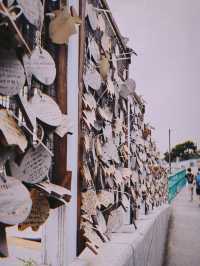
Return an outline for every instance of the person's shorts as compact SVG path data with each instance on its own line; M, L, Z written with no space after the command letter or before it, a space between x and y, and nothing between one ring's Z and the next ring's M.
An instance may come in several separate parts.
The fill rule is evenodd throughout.
M200 188L196 188L196 194L199 195L200 195Z
M194 187L194 185L189 183L188 186L189 191L193 191Z

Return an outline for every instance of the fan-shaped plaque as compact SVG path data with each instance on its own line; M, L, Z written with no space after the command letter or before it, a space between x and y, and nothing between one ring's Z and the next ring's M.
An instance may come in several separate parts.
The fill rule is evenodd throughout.
M88 216L89 217L93 216L91 215L96 215L96 210L99 205L99 202L97 198L96 192L92 190L88 190L87 192L82 193L82 204L81 208Z
M32 24L38 28L41 28L42 24L43 24L44 14L43 6L42 5L41 0L17 0L18 3L21 7L23 11L23 13L27 20Z
M55 133L62 138L63 137L68 133L71 134L73 134L74 129L73 129L74 127L72 119L67 115L62 114L64 115L62 115L62 120L60 126L56 128Z
M107 57L103 56L100 62L100 67L99 65L100 71L100 73L103 80L106 80L109 72L110 66L109 61Z
M108 219L107 227L107 231L110 232L115 232L120 229L120 228L123 224L124 211L123 211L122 207L120 207L117 209L112 211Z
M14 118L10 115L9 115L7 110L3 109L1 109L0 112L0 130L4 136L6 141L8 145L17 145L20 149L23 153L24 152L26 148L28 143L26 137L21 129L18 125Z
M100 53L99 48L95 40L93 38L89 43L89 49L92 56L95 62L98 63L100 60Z
M120 96L126 99L129 95L133 95L134 91L135 91L136 85L135 81L131 79L129 79L125 81L120 87Z
M95 10L94 9L92 4L87 4L86 9L87 17L88 17L91 28L95 31L97 29L98 25L98 18Z
M106 140L111 140L113 135L112 127L110 123L106 123L105 128L103 130L103 135Z
M50 85L54 82L56 75L56 70L55 63L53 59L49 53L45 50L41 48L36 47L34 51L32 53L30 59L30 61L32 73L40 82L46 85Z
M98 26L100 30L100 31L105 32L106 28L106 25L104 17L102 14L99 14L98 17Z
M55 101L49 96L45 94L41 93L39 94L37 94L30 99L30 106L31 110L35 113L36 117L41 121L46 124L53 127L57 127L61 125L62 121L62 114L59 107Z
M96 69L88 69L86 73L85 73L83 77L85 88L86 86L86 90L88 90L88 86L89 86L94 90L96 91L100 89L101 85L101 77L99 73Z
M101 42L102 47L105 52L109 52L111 48L111 41L110 37L106 34L104 32Z
M32 203L29 192L23 184L18 180L12 177L7 176L9 177L6 177L6 182L2 180L1 176L0 179L0 222L6 224L10 225L14 225L23 222L28 216L31 210Z
M92 109L96 109L97 103L93 95L88 93L85 93L83 96L83 101L86 107L87 109L87 107L92 110Z
M95 127L96 115L94 111L95 110L90 111L86 111L86 110L82 113L84 114L83 119L85 122L89 130L90 128L91 130L91 126Z
M112 192L106 191L102 191L98 193L97 194L98 199L100 203L100 205L101 205L106 208L109 208L107 207L114 204L114 194Z
M33 231L37 231L41 225L45 223L45 222L49 216L49 211L50 209L48 199L40 192L35 189L34 188L31 192L32 206L31 211L29 215L26 220L22 223L18 225L18 228L21 232L29 227L31 227Z
M98 112L102 119L106 120L107 121L111 122L113 118L113 113L111 112L109 107L107 106L103 108L99 107L98 108Z
M23 87L25 82L25 75L23 67L19 60L18 60L14 51L12 50L0 50L0 94L4 95L11 96L18 94Z
M14 162L10 162L11 171L12 175L19 179L20 180L25 182L34 184L35 183L41 182L48 174L51 164L51 156L47 150L41 145L36 148L37 149L31 148L26 152L26 153L21 162L19 166Z
M114 95L115 93L115 87L111 79L108 79L107 82L107 88L108 92L110 95Z

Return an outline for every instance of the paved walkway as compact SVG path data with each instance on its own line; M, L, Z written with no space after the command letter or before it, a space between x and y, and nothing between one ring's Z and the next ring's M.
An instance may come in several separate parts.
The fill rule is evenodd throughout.
M172 218L170 228L168 247L168 252L166 260L166 266L200 266L200 211L199 202L195 192L194 195L194 201L192 202L189 201L189 194L187 186L180 193L174 201L172 205Z

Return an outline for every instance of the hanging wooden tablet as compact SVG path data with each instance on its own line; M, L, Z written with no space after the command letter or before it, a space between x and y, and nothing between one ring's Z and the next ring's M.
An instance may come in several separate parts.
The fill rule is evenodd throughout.
M62 121L62 114L60 109L56 102L49 96L40 92L37 92L39 93L35 95L30 99L29 104L30 107L32 111L39 120L44 123L48 125L53 127L57 127L61 125Z
M114 128L114 133L117 135L121 134L123 131L123 120L121 118L117 117L115 121Z
M106 28L105 17L104 18L103 14L99 14L98 17L98 29L99 27L100 31L105 32Z
M67 115L62 114L62 118L60 126L57 127L55 131L56 134L62 138L67 134L73 134L74 130L74 127L72 119Z
M76 24L80 25L81 23L81 19L76 15L78 14L73 14L73 16L71 16L71 15L68 8L66 7L63 8L55 11L54 12L55 17L51 20L51 21L49 25L49 35L53 43L60 44L64 44L68 43L70 36L71 36L77 33L76 26Z
M112 64L115 70L115 78L117 74L118 76L118 69L117 62L117 58L115 54L113 52L112 55Z
M10 225L14 225L23 222L28 216L31 210L32 203L29 192L23 184L18 180L16 178L7 176L5 181L0 176L0 222L6 224Z
M11 50L2 50L1 48L0 53L0 94L4 95L11 96L18 94L23 87L25 83L25 76L23 67L19 60L17 59L15 51Z
M85 164L84 164L81 170L83 179L83 181L88 187L92 185L90 184L93 184L93 182L91 174L89 169L87 165Z
M98 248L102 246L103 244L102 240L101 239L97 234L97 232L93 229L91 224L88 222L84 222L83 224L82 222L81 228L84 232L84 234L83 235L86 240L85 246L86 245L96 256L98 253Z
M111 141L109 142L105 144L104 144L103 148L103 152L102 156L104 160L107 159L113 161L115 161L118 165L120 162L119 155L116 145Z
M97 193L97 197L100 204L102 206L106 208L109 208L107 207L114 204L114 195L113 193L108 191L102 190L102 191Z
M95 148L96 154L100 159L102 156L102 144L99 137L98 136L95 140Z
M20 164L21 165L18 165L14 162L10 162L11 174L20 180L25 182L34 184L35 183L41 182L44 178L48 176L49 170L51 166L51 162L52 162L51 156L47 150L41 145L36 148L37 149L31 148L29 148L22 160Z
M83 76L84 86L85 84L86 90L88 90L88 86L94 90L97 91L100 89L102 80L100 75L98 71L94 68L95 69L87 69L86 73Z
M113 114L108 106L104 107L98 107L98 112L102 119L106 120L107 121L112 122L113 116Z
M124 181L122 177L122 175L120 171L121 170L116 169L114 175L114 180L116 184L117 185L121 185Z
M102 56L102 57L99 63L99 69L101 76L103 80L106 80L108 76L110 68L110 64L108 58L106 56Z
M91 27L94 32L97 29L98 25L98 18L95 10L94 9L92 4L87 4L86 7L86 16L87 16Z
M32 24L38 29L42 29L41 28L43 24L44 16L44 11L41 0L33 0L35 1L29 0L17 0L17 2L21 7L23 11L23 13L27 20Z
M93 190L89 190L86 192L84 192L81 194L82 198L82 204L81 208L88 216L89 217L93 216L91 215L96 215L96 210L98 206L99 208L99 202L95 191Z
M90 53L92 56L95 62L98 63L100 60L100 52L99 47L95 40L93 39L92 38L89 42L89 45L88 43Z
M132 79L127 79L122 85L121 83L120 89L120 93L121 97L125 98L126 99L129 95L133 95L135 91L136 87L136 84L134 80Z
M45 223L49 216L49 213L50 209L48 199L42 193L35 189L33 189L30 194L31 194L32 204L31 212L30 213L26 220L24 222L19 224L18 227L19 230L22 231L28 228L29 227L31 227L33 231L38 231L41 225L42 225Z
M130 168L126 167L120 167L119 169L121 173L123 178L126 180L128 179L129 181L132 175L132 170Z
M106 123L105 126L105 128L103 130L103 135L106 141L107 140L111 140L113 135L112 128L111 124L110 123Z
M30 104L26 99L25 97L18 95L17 96L17 100L21 111L23 115L27 125L32 131L37 128L36 116L32 109L31 108Z
M115 94L115 87L111 79L109 77L107 80L107 87L108 93L112 96L116 95Z
M115 210L113 210L109 216L107 224L107 232L111 233L112 232L117 232L123 224L124 211L123 211L122 207L120 207Z
M56 77L56 68L54 60L48 52L42 48L36 47L32 53L30 59L30 61L32 73L35 77L37 80L46 85L51 85L54 81Z
M102 37L101 44L104 51L105 52L110 52L111 48L111 40L109 36L105 33L104 33Z
M31 67L30 58L27 54L25 54L22 59L23 61L24 68L26 77L27 84L29 89L31 89L32 81L32 76L33 76Z
M91 109L89 110L96 109L97 103L93 95L89 93L85 93L84 95L83 93L83 101L85 105L85 107Z
M48 181L44 181L37 184L34 184L35 187L40 190L48 196L48 198L52 198L57 200L59 203L59 205L67 204L67 202L69 202L71 198L71 191L67 189L64 187L54 184L53 184Z
M10 115L9 115L8 111L4 109L0 109L0 130L2 133L8 145L17 145L22 152L24 152L28 144L28 142L25 135L21 129L18 125L14 118Z
M96 115L94 111L95 110L89 111L85 111L87 110L83 111L83 119L85 122L89 130L90 128L91 130L91 126L94 127L95 127Z

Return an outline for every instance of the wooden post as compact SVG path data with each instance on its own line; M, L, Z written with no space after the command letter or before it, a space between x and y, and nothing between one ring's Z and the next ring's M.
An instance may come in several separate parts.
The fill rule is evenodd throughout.
M78 147L78 159L79 157L78 164L78 186L77 191L78 195L77 200L77 255L79 255L84 248L84 243L80 229L81 213L81 186L80 173L80 169L81 163L83 159L82 156L83 152L82 151L83 147L82 134L81 128L82 112L82 103L83 83L83 77L84 59L85 39L85 14L86 0L81 0L83 1L79 1L79 15L82 19L82 23L80 27L79 36L79 78L78 76L79 82L79 126L78 130L79 134Z
M6 235L6 230L4 225L0 223L0 257L7 257L8 255L8 249Z
M63 114L67 114L67 46L65 45L61 45L57 50L57 63L56 61L57 69L56 90L56 96L57 102ZM67 163L67 135L62 138L61 138L55 135L54 138L55 143L54 148L54 152L55 156L54 161L55 162L54 169L54 173L53 182L59 185L65 186L65 187L69 188L70 183L68 179L67 181L68 176L66 167Z

